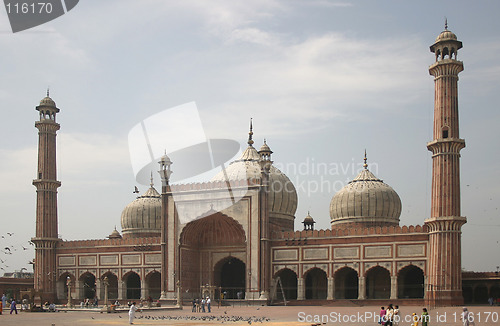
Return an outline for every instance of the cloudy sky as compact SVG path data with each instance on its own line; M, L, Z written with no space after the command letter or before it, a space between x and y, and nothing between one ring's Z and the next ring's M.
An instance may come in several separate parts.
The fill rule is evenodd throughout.
M449 27L465 45L457 54L465 67L459 82L461 136L468 146L462 151L462 213L469 221L463 228L463 267L468 270L493 271L499 264L500 237L499 138L497 132L500 115L497 105L500 88L500 22L497 18L500 7L499 1L396 1L262 0L244 1L82 0L73 10L59 18L36 28L13 34L4 10L0 10L0 93L2 120L0 154L1 247L11 246L16 250L11 256L0 251L1 266L6 272L28 267L34 252L27 242L35 233L35 188L31 183L36 174L37 131L33 123L38 117L35 107L50 86L50 94L61 110L57 118L62 127L58 135L58 179L63 182L59 192L59 234L64 239L104 239L116 226L119 231L121 210L136 197L132 192L136 184L143 193L148 187L136 183L129 152L129 132L142 121L167 109L195 101L206 138L234 139L245 146L250 116L254 119L254 138L259 148L265 138L274 152L273 159L296 185L300 196L295 225L298 230L308 210L316 220L318 228L329 228L329 203L335 192L358 173L365 148L373 172L396 190L403 201L401 225L420 225L430 213L431 155L425 144L431 140L434 88L427 68L435 60L428 48L444 28L444 16L448 18ZM171 132L172 139L183 137ZM316 168L329 166L328 172Z

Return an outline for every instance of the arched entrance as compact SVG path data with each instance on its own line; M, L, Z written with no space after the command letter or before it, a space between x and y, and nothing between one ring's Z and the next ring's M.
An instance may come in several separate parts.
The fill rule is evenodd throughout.
M74 294L75 290L75 277L67 272L62 274L59 278L57 282L57 297L59 300L63 300L67 302L68 296L68 287L67 285L68 277L70 277L71 283L71 285L72 299L76 299Z
M146 278L147 290L147 296L149 296L153 299L155 300L159 299L159 298L161 294L161 275L159 272L155 271L149 274Z
M245 280L246 282L245 263L234 257L227 257L216 264L214 271L215 284L220 287L225 299L244 299L245 295Z
M96 280L95 276L91 273L89 272L85 272L80 278L80 282L82 287L83 293L83 298L86 299L91 299L95 298L96 294Z
M399 271L398 276L398 298L424 298L424 273L420 268L413 265L409 265Z
M116 300L118 297L118 279L116 275L110 272L106 272L102 277L103 281L106 276L108 279L108 299L111 300ZM101 296L102 299L106 298L105 297L104 292ZM102 291L106 291L105 290L103 284L102 286Z
M293 300L297 299L297 275L291 269L285 268L276 273L275 278L280 277L281 284L283 287L283 291L285 295L285 300ZM281 288L278 286L276 295L277 299L282 299Z
M191 299L200 295L200 286L225 286L229 297L237 298L237 292L242 292L242 298L245 291L245 264L244 259L246 251L246 238L244 229L236 220L212 209L197 219L186 224L180 235L180 271L182 288L186 291L183 296L187 299ZM238 269L233 271L237 276L225 271L233 269ZM241 257L240 261L232 260L235 256ZM228 256L217 262L220 257ZM224 278L220 275L224 271ZM218 258L214 259L215 254Z
M335 291L334 289L336 299L358 299L358 287L359 285L357 272L351 268L345 267L340 269L336 272L334 277L335 281Z
M380 266L376 266L368 270L366 274L366 299L390 299L391 284L390 279L390 274L388 270Z
M327 277L326 273L322 270L318 268L313 268L307 272L305 280L306 289L305 298L308 299L326 299L327 295Z
M126 295L127 299L140 299L141 297L141 283L140 278L138 274L134 272L131 272L127 274L126 281Z

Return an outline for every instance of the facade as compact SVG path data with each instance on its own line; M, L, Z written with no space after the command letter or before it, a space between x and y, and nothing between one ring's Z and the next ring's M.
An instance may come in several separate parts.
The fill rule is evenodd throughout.
M95 240L63 241L57 238L57 189L60 185L55 172L55 137L60 125L56 123L57 106L48 94L36 108L41 114L35 125L39 130L39 153L38 178L32 182L37 187L37 234L32 240L36 246L35 269L35 290L43 293L44 299L66 301L69 291L75 300L97 297L123 300L145 298L175 301L181 296L186 300L208 294L214 298L241 299L260 304L279 298L302 300L315 299L337 300L415 299L430 305L452 305L462 303L461 227L467 220L460 215L460 151L466 143L459 138L457 82L464 65L457 58L457 52L463 45L446 27L431 47L436 62L428 68L435 81L434 138L427 146L432 153L432 213L420 226L400 226L401 200L395 190L369 171L366 156L364 170L332 198L330 208L331 230L314 230L314 219L309 215L305 218L303 231L294 231L295 214L298 201L296 190L289 178L275 167L271 159L272 151L265 142L258 151L254 146L252 125L248 139L248 146L240 158L232 163L209 182L196 184L170 184L171 162L167 154L158 159L162 183L159 193L151 182L150 188L125 208L121 217L122 235L115 229L107 239Z

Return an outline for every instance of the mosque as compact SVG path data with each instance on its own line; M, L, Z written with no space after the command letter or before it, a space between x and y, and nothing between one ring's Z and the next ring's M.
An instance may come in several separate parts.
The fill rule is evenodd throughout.
M39 132L38 172L33 183L37 190L35 250L35 290L41 292L45 300L66 302L69 294L75 302L94 297L123 300L149 298L172 302L208 295L213 298L238 299L257 304L268 304L275 300L372 300L376 299L407 300L429 305L455 305L463 303L461 260L461 227L466 221L461 212L459 153L466 143L459 135L457 76L463 69L463 63L457 60L457 53L463 44L446 26L430 47L436 61L428 68L435 84L433 139L426 146L432 153L432 188L431 213L420 226L400 226L401 200L396 191L372 173L365 162L364 169L330 200L331 229L315 230L313 217L304 217L302 232L294 229L298 199L295 188L289 178L273 165L271 148L265 143L258 150L254 145L252 128L249 133L248 146L241 156L207 183L171 184L171 160L166 154L158 159L162 185L158 191L152 183L149 189L124 208L121 218L121 234L115 229L107 239L64 241L58 238L57 191L61 184L56 177L56 134L60 126L55 120L59 109L48 94L35 109L41 114L35 125Z

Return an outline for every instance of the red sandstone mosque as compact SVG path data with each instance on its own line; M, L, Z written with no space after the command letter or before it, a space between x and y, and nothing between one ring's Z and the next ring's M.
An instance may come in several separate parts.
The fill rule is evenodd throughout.
M298 198L291 180L273 165L271 158L272 151L266 143L258 150L254 147L252 128L249 133L248 146L240 158L232 163L209 182L197 184L170 184L171 162L167 154L158 159L162 184L160 192L152 186L124 209L121 218L121 234L115 229L108 239L65 241L58 238L57 191L61 184L56 177L56 134L60 126L55 120L59 109L49 96L45 97L36 108L41 117L34 125L39 131L38 177L32 182L37 190L36 235L32 240L35 244L35 289L43 294L44 300L65 302L70 291L71 298L79 302L94 297L124 300L146 298L174 301L180 298L187 300L209 294L214 298L239 299L264 305L284 296L288 300L370 300L374 299L409 300L428 305L455 305L463 302L461 260L461 227L466 221L460 210L460 150L466 146L459 134L457 76L463 69L463 63L457 60L457 53L463 43L446 27L431 46L435 61L429 68L435 84L434 125L433 140L426 145L432 153L432 192L431 215L422 221L422 226L400 226L401 201L397 193L369 170L366 162L358 176L332 197L330 206L331 230L314 230L314 219L309 215L303 220L304 230L295 232L294 224ZM189 216L188 220L179 219L179 209ZM227 196L228 182L231 194Z

